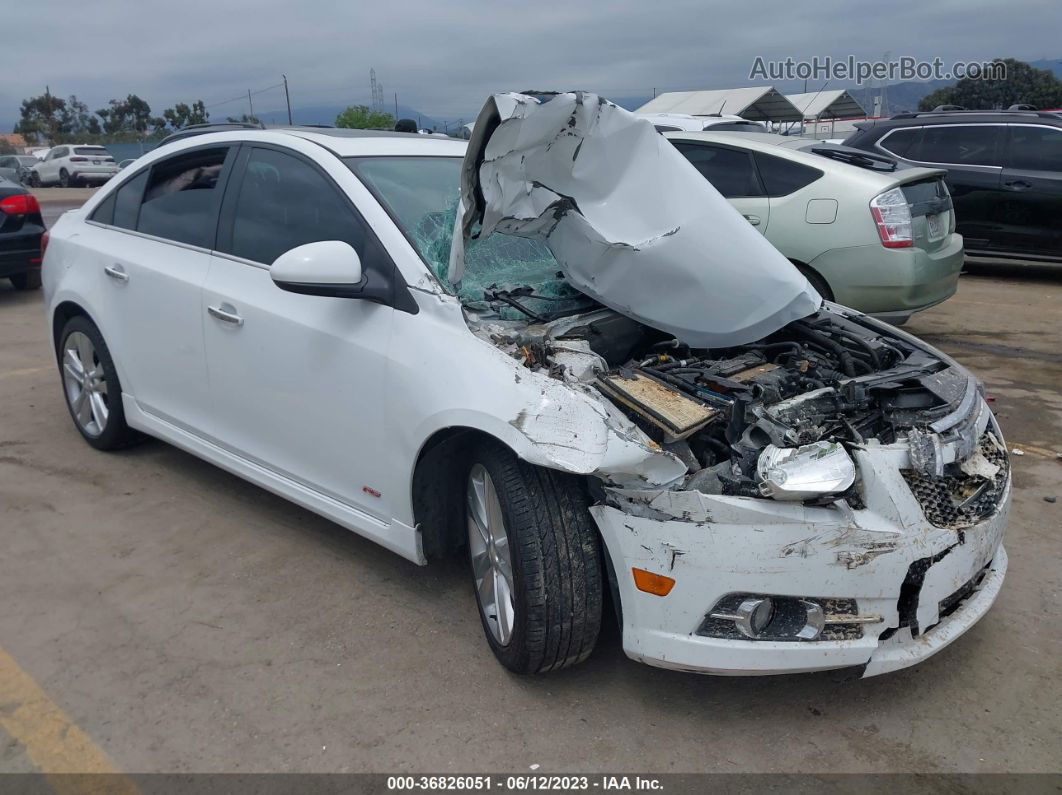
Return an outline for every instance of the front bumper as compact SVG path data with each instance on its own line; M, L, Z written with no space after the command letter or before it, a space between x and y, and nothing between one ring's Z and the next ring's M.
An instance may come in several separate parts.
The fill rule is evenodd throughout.
M1011 503L1009 480L994 513L974 525L956 529L931 526L896 465L897 449L864 450L857 457L867 493L867 508L854 510L841 503L823 508L751 498L706 495L696 492L609 490L606 502L591 509L606 545L615 572L622 613L624 650L630 657L656 666L703 673L746 675L805 672L859 666L870 676L910 666L934 654L971 627L991 606L999 592L1008 561L1001 543ZM849 640L787 641L723 639L695 634L707 614L721 598L734 592L827 599L856 599L859 614L882 617L880 622L863 625L862 637ZM636 590L631 573L632 566L667 575L677 582L665 598Z

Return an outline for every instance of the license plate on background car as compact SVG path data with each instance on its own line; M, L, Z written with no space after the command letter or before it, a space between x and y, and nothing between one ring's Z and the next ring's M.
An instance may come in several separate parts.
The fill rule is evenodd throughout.
M941 240L944 236L944 225L943 220L939 214L931 214L926 216L928 237L929 241L934 242Z
M99 160L93 160L93 165L100 165L101 161Z

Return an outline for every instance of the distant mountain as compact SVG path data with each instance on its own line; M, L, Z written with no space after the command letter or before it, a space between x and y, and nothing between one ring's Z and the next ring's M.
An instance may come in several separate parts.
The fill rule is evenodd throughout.
M334 124L336 117L351 104L363 104L356 102L342 105L324 105L293 108L293 119L296 124ZM416 109L399 103L398 108L398 118L409 118L415 120L423 128L432 128L442 131L447 123L452 130L458 119L445 119L432 117L422 113ZM256 117L268 124L287 124L287 109L283 108L276 110L256 111ZM394 105L383 110L394 115ZM211 120L223 121L224 117L219 116ZM471 120L471 116L466 121Z

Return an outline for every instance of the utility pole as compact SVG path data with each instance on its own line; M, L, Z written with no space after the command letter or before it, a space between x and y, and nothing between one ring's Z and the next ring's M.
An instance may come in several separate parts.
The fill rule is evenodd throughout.
M282 75L286 101L289 126L293 124L293 120L288 84L286 75Z
M252 93L250 89L248 89L247 93L249 105L250 114L250 118L254 118L253 106L252 97Z
M394 95L395 109L395 118L397 121L398 117L398 104L397 93L396 91Z

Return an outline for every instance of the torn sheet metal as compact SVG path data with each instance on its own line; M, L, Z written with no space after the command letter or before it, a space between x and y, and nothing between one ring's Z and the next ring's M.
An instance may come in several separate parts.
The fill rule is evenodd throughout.
M449 263L450 282L461 282L466 242L496 232L546 241L571 285L607 306L702 349L753 342L818 309L822 299L801 274L712 187L650 123L591 93L570 92L558 94L500 93L491 97L480 113L463 163L461 197Z

